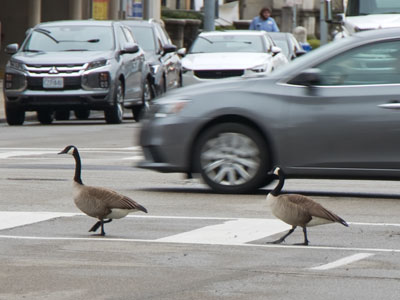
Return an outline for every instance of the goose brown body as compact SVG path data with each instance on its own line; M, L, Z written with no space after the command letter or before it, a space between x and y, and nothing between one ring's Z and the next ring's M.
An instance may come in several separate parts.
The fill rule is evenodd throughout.
M112 219L117 219L122 218L132 212L139 211L147 213L147 209L130 198L107 188L84 185L81 179L81 163L78 149L74 146L70 145L58 154L69 154L73 156L75 160L75 172L73 184L73 196L75 205L84 213L99 220L89 231L95 231L101 226L101 235L105 235L104 228L104 223L112 222Z
M279 168L275 168L274 174L279 176L279 182L275 189L267 195L267 201L273 214L287 224L292 225L292 229L287 234L272 243L280 243L299 226L303 228L304 238L304 245L308 245L307 232L306 227L308 227L337 222L345 226L349 226L344 220L334 213L325 208L320 204L316 202L312 199L306 196L298 194L279 194L284 184L284 172Z

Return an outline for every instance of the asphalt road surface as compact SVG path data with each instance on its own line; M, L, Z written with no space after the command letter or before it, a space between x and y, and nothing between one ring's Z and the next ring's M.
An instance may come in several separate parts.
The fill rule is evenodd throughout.
M349 229L339 224L326 225L309 229L310 247L293 245L303 241L301 228L289 237L283 245L266 244L282 235L290 228L272 216L264 198L275 183L253 194L245 195L216 195L197 179L187 180L180 174L164 174L133 168L142 155L136 141L140 125L130 119L120 125L106 125L100 117L85 122L79 121L56 122L49 127L30 120L20 127L0 126L0 299L234 299L399 299L400 285L400 198L398 182L371 181L307 180L287 180L284 191L307 194L342 217L350 224ZM71 186L74 169L73 157L56 155L69 143L79 147L83 164L82 179L85 184L111 188L132 198L147 208L149 213L137 213L105 225L106 237L100 237L87 231L97 221L83 214L73 205Z

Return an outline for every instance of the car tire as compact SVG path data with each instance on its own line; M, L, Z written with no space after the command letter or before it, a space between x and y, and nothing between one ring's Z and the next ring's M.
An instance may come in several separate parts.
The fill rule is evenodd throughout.
M124 94L122 82L119 79L118 82L115 88L113 103L112 107L105 110L105 112L104 110L106 123L111 124L118 124L122 123L124 114Z
M142 103L141 105L137 105L133 107L132 108L133 117L136 122L139 122L143 115L145 111L149 109L151 101L155 96L155 91L149 80L146 80L143 87L142 98Z
M5 111L6 115L6 120L8 124L13 126L16 125L21 125L24 123L25 119L25 111L23 110L11 108L6 107Z
M54 119L54 112L50 110L40 110L38 111L37 112L37 117L38 121L42 124L46 124L47 125L52 123Z
M55 113L55 119L58 120L69 120L70 118L70 111L68 110L57 110Z
M253 191L268 183L268 171L271 169L269 152L266 142L259 132L249 126L238 123L220 123L209 128L200 135L195 146L194 162L195 170L200 173L205 183L218 193L245 193Z
M90 110L88 109L76 109L75 111L74 109L74 114L77 119L81 120L85 120L89 119L90 114Z

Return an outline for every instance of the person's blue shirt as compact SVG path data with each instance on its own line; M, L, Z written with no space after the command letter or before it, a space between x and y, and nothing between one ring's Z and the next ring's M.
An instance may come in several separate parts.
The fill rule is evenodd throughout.
M256 16L252 21L249 28L251 30L263 30L269 32L279 32L279 29L275 21L272 17L267 18L269 19L263 20L260 16Z

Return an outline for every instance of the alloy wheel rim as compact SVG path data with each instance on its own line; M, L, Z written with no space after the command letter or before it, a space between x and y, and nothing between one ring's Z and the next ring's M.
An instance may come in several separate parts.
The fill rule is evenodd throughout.
M258 147L252 139L245 135L238 133L226 132L218 135L208 140L202 148L201 157L201 166L204 173L211 181L218 184L228 186L235 186L247 183L248 182L255 177L261 163L260 152Z

